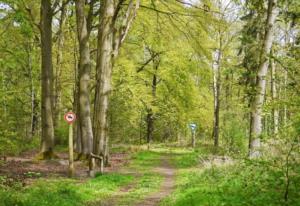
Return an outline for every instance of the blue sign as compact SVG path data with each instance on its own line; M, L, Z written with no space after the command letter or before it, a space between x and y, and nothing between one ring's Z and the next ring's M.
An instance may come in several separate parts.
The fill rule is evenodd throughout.
M189 125L192 131L195 131L197 126L195 123L193 123L189 124Z

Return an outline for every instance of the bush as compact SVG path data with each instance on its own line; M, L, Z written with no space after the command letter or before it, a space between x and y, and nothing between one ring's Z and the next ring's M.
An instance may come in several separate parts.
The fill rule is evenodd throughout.
M58 145L68 145L68 137L69 127L64 121L64 124L60 124L63 126L61 126L55 130L55 144Z
M245 128L243 124L242 126L242 123L235 119L231 119L230 121L227 121L227 123L221 131L222 138L224 139L226 144L226 148L228 148L229 152L236 153L245 153L247 150L247 144L248 140L245 136Z

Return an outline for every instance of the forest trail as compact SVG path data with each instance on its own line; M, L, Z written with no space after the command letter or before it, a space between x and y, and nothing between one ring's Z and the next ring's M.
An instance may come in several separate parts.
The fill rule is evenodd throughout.
M131 196L132 192L139 187L138 179L130 184L123 187L118 191L118 193L109 198L104 200L100 200L99 202L95 202L91 205L104 206L121 206L119 205L126 206L158 206L161 200L173 192L175 185L175 168L172 166L170 156L168 155L162 155L160 158L161 163L157 166L152 168L151 171L156 174L162 176L163 179L160 185L158 190L155 191L148 194L141 199L134 203L134 199L131 201L123 201L130 196ZM130 174L134 176L139 177L142 175L141 171L134 171L125 169L120 173L126 174Z
M167 196L172 192L175 186L175 168L171 165L171 161L169 156L163 156L161 160L162 161L159 167L155 167L153 171L163 176L164 179L159 190L147 196L141 201L134 205L139 206L155 206L159 205L160 201Z

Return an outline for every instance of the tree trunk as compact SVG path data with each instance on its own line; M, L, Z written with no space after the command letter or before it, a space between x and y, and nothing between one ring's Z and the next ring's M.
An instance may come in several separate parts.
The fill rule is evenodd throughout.
M150 108L146 110L148 111L146 122L147 120L147 141L148 149L150 148L150 144L153 138L154 122L152 109Z
M113 62L113 33L112 22L114 14L114 2L109 0L105 0L101 2L102 4L100 10L100 22L98 32L98 48L97 52L96 75L96 90L95 94L94 117L93 125L94 133L94 154L104 157L105 153L105 146L106 138L108 138L108 117L109 95L111 92L111 82ZM103 173L103 158L100 162L100 169Z
M143 129L143 113L141 109L140 113L140 117L139 132L139 143L142 144L142 142L143 136L142 138L143 134L143 131L142 133Z
M287 101L287 84L288 78L287 71L284 71L284 100ZM287 104L285 101L284 106L284 119L283 117L284 121L284 127L288 126L287 125Z
M216 50L214 54L213 73L213 83L214 101L214 117L213 132L214 146L217 147L219 146L219 119L220 101L220 66L221 56L221 52L220 50Z
M257 77L256 75L255 95L254 99L251 105L251 134L249 140L249 157L251 158L260 157L260 141L262 133L262 107L264 102L266 86L266 77L268 70L269 63L268 56L270 53L271 48L274 36L272 32L274 23L277 16L277 0L269 0L268 5L267 21L265 27L265 34L262 47L260 60L260 64L258 70Z
M100 15L98 31L96 74L96 86L93 124L94 140L94 154L105 157L100 160L100 171L103 172L103 160L108 158L108 143L109 139L108 132L108 117L109 97L111 90L111 80L112 76L113 62L119 53L119 49L127 34L130 26L136 14L136 11L139 6L139 0L136 0L135 8L133 5L133 0L129 1L126 13L120 15L120 11L123 5L121 1L117 4L110 0L101 0ZM120 20L121 24L116 25L117 19L122 16Z
M77 0L76 3L76 13L77 27L79 46L79 80L79 115L80 135L78 138L80 138L81 147L79 148L81 149L80 153L88 157L92 151L93 137L91 116L90 105L90 101L89 97L90 93L89 87L90 77L91 63L90 58L89 39L90 31L87 24L87 20L85 14L85 0Z
M273 112L273 134L276 136L278 134L279 126L279 113L277 105L277 90L276 69L276 65L273 59L271 62L271 89L272 93L273 109L272 114Z
M66 14L67 10L66 8L66 4L63 3L61 8L61 12L59 22L58 40L57 47L57 58L55 76L55 90L53 110L54 114L53 120L54 122L54 127L55 129L59 127L59 123L61 120L61 89L62 91L61 84L61 73L63 61L63 56L64 36L64 28L66 20Z
M73 110L79 117L79 66L78 64L79 60L78 55L78 51L77 46L75 46L73 49L73 54L74 74L74 80L75 84L73 86ZM74 151L75 150L79 155L81 152L81 148L82 144L81 142L80 125L80 121L78 120L74 122L73 127ZM78 35L75 34L72 38L73 44L76 45L77 45L78 41ZM69 27L70 31L69 32L73 33L72 27ZM78 159L79 156L75 157Z
M37 129L38 123L38 102L36 97L36 93L34 83L34 79L32 62L31 53L32 49L29 43L28 45L27 54L28 62L28 66L30 77L30 84L31 102L31 119L30 138L32 139L34 137Z
M159 58L159 54L156 58L154 55L156 55L157 54L153 53L153 65L154 70L152 80L152 86L151 84L152 90L152 103L151 101L152 106L154 106L156 101L156 94L158 81L157 77L157 73L159 66L160 63ZM148 109L147 120L147 139L148 149L150 148L150 144L153 139L154 126L154 122L155 118L152 108L150 108Z
M42 0L41 5L41 20L40 24L41 38L41 76L42 80L41 84L42 86L41 97L42 95L41 102L41 116L42 126L41 149L41 159L49 159L53 157L54 141L53 113L52 109L53 109L52 105L53 97L53 79L52 56L52 15L51 0Z

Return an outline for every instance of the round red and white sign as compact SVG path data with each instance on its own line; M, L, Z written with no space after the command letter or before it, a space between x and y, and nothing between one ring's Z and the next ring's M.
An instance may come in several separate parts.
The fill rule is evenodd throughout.
M72 124L76 119L76 117L75 113L71 112L69 112L65 114L64 117L65 121L67 121L67 123Z

